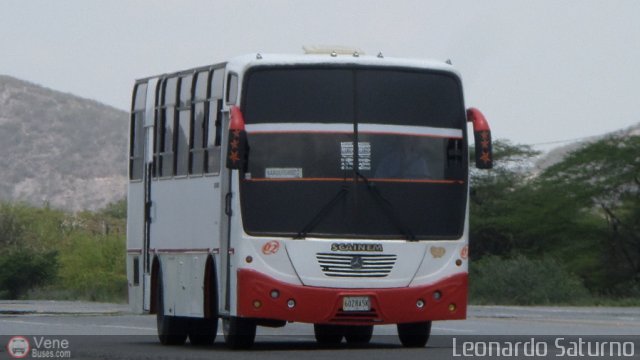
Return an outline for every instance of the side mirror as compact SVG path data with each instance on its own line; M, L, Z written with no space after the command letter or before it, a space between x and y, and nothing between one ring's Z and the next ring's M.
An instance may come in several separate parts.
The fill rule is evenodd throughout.
M482 113L477 108L469 108L467 111L467 120L473 124L475 144L475 159L476 167L480 169L491 169L493 165L491 131L488 122Z
M226 167L230 169L245 169L248 159L248 146L245 128L245 122L241 110L236 106L232 106L230 110L230 117L227 148L227 156Z

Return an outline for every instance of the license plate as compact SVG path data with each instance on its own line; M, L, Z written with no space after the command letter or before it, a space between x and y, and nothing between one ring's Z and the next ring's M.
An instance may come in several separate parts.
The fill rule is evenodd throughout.
M370 298L367 296L347 296L343 298L343 311L370 311Z

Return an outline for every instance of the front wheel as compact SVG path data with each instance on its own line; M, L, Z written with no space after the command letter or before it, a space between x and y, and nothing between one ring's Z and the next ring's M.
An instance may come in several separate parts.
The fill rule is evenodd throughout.
M344 335L344 328L343 326L323 324L314 324L314 332L317 343L323 345L336 345L340 343Z
M397 327L399 338L403 346L408 347L424 347L428 341L430 336L431 328L431 321L426 322L410 323L397 324Z
M248 349L254 344L256 333L256 323L254 320L250 319L235 317L231 317L223 319L223 332L226 345L232 349Z
M348 344L352 344L361 345L369 343L372 337L373 331L373 325L366 325L364 326L347 326L345 329L345 338Z
M216 335L218 327L218 318L211 319L205 318L203 319L191 319L189 326L188 334L190 341L193 345L201 345L199 346L212 345L215 341Z

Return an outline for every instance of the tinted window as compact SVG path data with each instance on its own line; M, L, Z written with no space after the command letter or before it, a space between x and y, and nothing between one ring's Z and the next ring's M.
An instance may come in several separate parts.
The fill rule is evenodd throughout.
M219 173L220 169L221 153L220 144L221 122L221 116L222 99L217 100L213 99L209 104L209 113L207 126L206 143L207 150L206 153L206 173Z
M429 126L449 128L463 126L465 117L460 85L456 78L439 73L424 72L365 70L356 71L356 85L358 118L359 122L386 124L398 124L416 126Z
M224 73L224 69L216 69L213 73L211 80L211 87L210 94L211 98L222 99L223 93Z
M145 83L136 85L134 93L133 104L133 112L131 116L130 129L130 152L129 175L131 180L137 180L142 179L143 172L144 140L144 124L146 97L147 84Z
M238 90L238 76L235 74L229 74L228 78L227 87L227 103L230 104L235 104L237 100Z
M176 102L178 79L174 77L166 80L164 84L163 93L162 97L163 101L160 113L161 130L160 139L160 152L159 175L163 177L173 176L175 167L174 148L174 136L176 135L174 131L176 124Z
M144 84L140 84L136 86L135 96L134 101L134 111L139 110L144 110L145 108L146 97L147 85L145 82Z
M163 100L163 104L166 105L176 105L177 87L178 82L176 77L167 80L165 86Z
M196 76L195 93L194 100L198 101L201 100L205 100L207 97L208 82L209 72L205 71L203 72L199 72Z
M272 122L276 123L289 122L352 123L354 119L353 104L353 71L341 69L276 69L252 71L246 84L245 96L251 100L245 102L244 109L245 122L250 123L261 123Z
M190 107L191 103L192 80L192 76L181 77L180 86L180 102L179 107Z
M247 139L249 146L248 170L240 177L241 206L245 231L251 234L269 234L295 237L300 234L319 237L348 237L406 239L458 239L464 231L467 185L465 114L460 85L455 75L443 72L381 68L341 67L308 68L290 67L264 68L251 70L245 78L242 107L247 125Z

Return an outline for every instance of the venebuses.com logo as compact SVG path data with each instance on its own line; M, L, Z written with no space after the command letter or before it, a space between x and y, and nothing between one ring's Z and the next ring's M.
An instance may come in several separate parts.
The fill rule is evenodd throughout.
M14 358L22 358L26 357L29 353L30 349L30 344L27 338L20 336L14 336L8 341L6 348L10 356Z
M9 355L13 358L19 359L28 357L33 358L71 358L71 353L69 340L56 338L54 339L43 336L32 336L30 341L26 336L12 336L5 347Z

